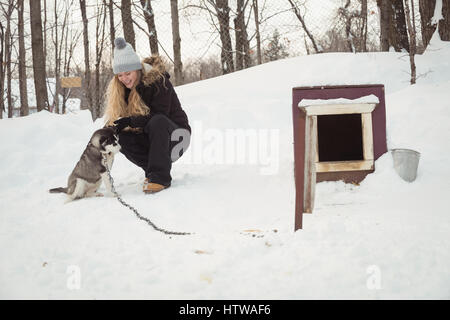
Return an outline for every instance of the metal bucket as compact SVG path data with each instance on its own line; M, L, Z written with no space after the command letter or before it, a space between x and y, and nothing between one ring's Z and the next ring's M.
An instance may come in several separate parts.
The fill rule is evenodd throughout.
M416 178L419 161L420 157L420 153L416 151L408 149L391 149L392 154L394 163L394 168L400 177L404 180L408 182L413 182Z

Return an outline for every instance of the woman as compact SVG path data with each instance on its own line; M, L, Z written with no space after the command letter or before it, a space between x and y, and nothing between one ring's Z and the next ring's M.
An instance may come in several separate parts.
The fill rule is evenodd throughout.
M170 173L172 163L180 157L189 145L191 129L189 125L187 115L183 110L175 91L169 80L170 76L165 70L162 60L159 56L154 56L144 59L142 63L130 44L122 38L116 38L115 43L113 66L113 71L115 75L109 84L107 92L107 106L105 112L106 126L116 125L119 135L120 151L132 162L143 169L146 177L143 188L144 193L152 193L160 191L170 186L172 179Z

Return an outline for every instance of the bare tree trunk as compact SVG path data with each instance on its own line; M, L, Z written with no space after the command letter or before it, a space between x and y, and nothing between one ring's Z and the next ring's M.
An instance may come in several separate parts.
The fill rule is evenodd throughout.
M64 44L65 42L64 48L65 48L64 52L63 67L62 66L63 72L63 76L67 78L70 74L71 66L71 62L73 58L73 53L75 49L78 44L79 39L82 33L79 29L75 29L75 34L72 33L74 29L70 29L70 36L69 33L69 27L67 26L64 36ZM66 103L69 97L72 90L71 88L63 88L62 91L63 96L62 109L62 113L65 114L66 112ZM70 5L67 12L70 12L71 7L74 1L71 1ZM70 37L70 43L68 42Z
M13 17L13 13L16 7L16 0L9 0L5 2L0 2L0 6L2 10L3 15L2 19L6 20L6 29L3 34L3 27L2 30L2 60L4 60L1 66L2 70L1 74L2 78L2 93L3 91L4 87L5 75L6 77L6 96L8 108L7 113L8 118L11 118L13 116L14 106L12 96L12 66L11 68L12 61L11 61L13 46L14 39L16 36L12 31L11 22ZM2 110L4 110L4 98L3 93L0 98L2 101Z
M43 46L41 14L41 8L40 1L31 0L29 1L30 7L30 16L31 26L32 46L33 68L37 108L37 112L49 108L48 103L48 97L46 85L46 74L44 50Z
M70 11L70 7L73 1L67 5L70 6L63 12L57 12L57 1L55 0L54 5L55 9L55 13L54 20L55 24L54 28L55 34L53 40L55 51L55 66L54 70L55 76L55 86L54 101L53 105L55 113L61 113L60 106L60 95L63 94L63 108L62 113L66 112L65 111L65 101L66 99L64 95L65 91L61 88L61 76L62 54L65 35L67 40L67 34L68 24L67 24L69 17ZM63 13L63 20L61 25L58 19ZM65 51L67 51L67 47L66 45ZM61 35L61 37L58 36Z
M5 72L3 60L4 52L4 45L5 33L3 25L0 20L0 119L3 119L3 113L5 109L4 100L3 98L4 94L4 82Z
M415 13L414 0L411 0L411 27L413 28L409 29L412 31L409 33L410 37L410 51L412 51L414 55L417 53L417 43L416 22L415 17L416 17ZM407 1L405 0L405 4Z
M248 68L250 66L250 62L249 51L250 51L248 38L247 29L245 22L245 8L249 0L244 4L244 0L237 0L237 14L234 20L235 30L235 43L236 61L236 70L240 70L244 68Z
M114 48L115 32L114 21L114 17L113 0L109 0L108 5L107 3L109 15L110 29L109 34L110 32L110 40L112 49L111 52L111 59L113 56ZM104 4L106 5L106 0L104 0Z
M408 35L406 27L405 13L403 4L403 0L377 0L380 11L381 47L382 51L388 51L391 46L398 52L405 48L409 53L409 44Z
M230 9L228 5L228 0L216 0L216 4L215 6L218 19L220 27L220 37L222 45L221 52L221 61L223 74L234 72L234 64L232 52L232 48L231 39L229 31L229 13Z
M9 19L7 23L6 42L6 70L7 92L7 97L8 111L7 109L8 118L12 118L13 114L14 104L13 106L12 95L12 73L11 66L12 44L12 40L10 28L10 21Z
M64 35L63 34L64 40L64 44L65 50L64 50L63 71L63 76L66 77L69 75L70 67L68 69L67 64L69 60L70 62L70 50L68 44L68 40L69 28L66 28L66 31ZM66 102L70 93L70 88L62 88L62 94L63 98L62 105L62 114L66 114Z
M240 16L242 15L242 0L237 0L237 15L235 19L234 19L235 41L235 69L236 71L244 69L243 68L243 58L244 54L243 49L241 35L242 31L241 26L241 20Z
M87 100L88 107L91 111L92 120L96 120L95 108L93 108L93 101L91 89L91 75L89 57L89 44L88 25L88 21L86 11L86 0L80 0L80 7L82 15L83 27L84 61L85 59L85 79L83 87L85 96ZM29 0L32 1L34 0Z
M25 116L29 114L29 109L27 91L27 81L25 61L26 61L26 55L24 39L24 0L18 0L18 21L19 43L19 79L20 101L21 104L20 109L20 116Z
M135 34L133 25L133 21L131 13L131 1L129 0L122 0L121 5L121 9L122 21L124 36L125 40L135 49L136 49L135 42Z
M320 51L313 36L307 27L303 17L301 15L299 10L292 0L288 0L291 5L293 11L300 22L305 32L312 43L316 53L319 53Z
M253 0L254 15L256 30L257 51L257 61L258 65L262 63L261 43L261 40L259 28L259 15L258 4L258 0Z
M439 23L439 34L441 38L442 41L450 41L450 0L442 0L443 4L442 11L443 18Z
M47 31L46 33L47 27L47 0L43 0L44 6L43 14L44 12L43 28L44 32L43 33L43 47L44 57L47 57Z
M304 45L308 56L309 55L311 54L309 47L307 43L306 36L304 36Z
M351 0L347 0L346 4L344 6L340 11L343 16L345 20L345 33L347 50L350 52L354 52L355 50L352 39L351 31L352 21L352 17L348 12L350 4L351 4Z
M59 93L61 89L60 80L60 52L61 48L59 46L59 38L58 40L59 35L58 28L59 28L58 21L58 17L59 15L57 9L57 1L55 0L54 3L54 33L55 35L53 40L54 44L55 53L55 63L54 67L55 79L55 90L53 98L53 108L52 112L59 114Z
M380 43L381 51L389 51L389 31L390 19L389 0L377 0L377 4L379 9L380 15Z
M245 22L245 10L248 3L248 0L247 0L245 4L243 5L241 22L242 26L242 31L241 36L243 45L244 57L244 68L250 68L252 64L250 54L250 43L248 38L247 25Z
M411 81L410 79L411 84L415 84L416 82L416 68L414 56L415 56L416 46L416 40L414 18L414 5L413 0L411 0L411 2L412 14L411 14L408 0L405 0L405 8L406 20L408 27L410 42L409 46L410 48L409 52L411 72Z
M361 0L361 14L362 20L361 29L360 34L361 32L361 37L360 50L363 52L367 52L367 35L368 25L367 27L368 13L367 0Z
M106 7L103 2L103 4L99 10L102 12L97 14L96 35L96 52L95 75L95 86L94 90L95 94L94 106L93 107L94 113L93 117L94 121L102 115L103 104L101 98L101 93L102 91L100 86L101 68L101 63L103 55L104 46L105 38L106 14Z
M392 42L393 47L398 51L405 49L409 52L410 51L409 46L408 33L406 27L405 11L404 9L403 0L392 0L393 23L390 30Z
M235 17L234 21L235 39L235 69L236 71L244 69L243 68L243 49L241 44L240 33L241 32L238 20Z
M6 13L7 20L5 36L5 47L6 53L5 57L6 69L7 94L7 100L8 108L7 112L8 118L12 118L14 106L12 100L12 77L11 64L12 46L11 23L11 18L14 7L14 3L9 0L8 7Z
M171 0L171 7L172 29L173 44L174 58L174 67L175 81L175 85L180 85L184 83L183 76L183 67L181 59L181 41L179 29L178 5L178 0Z
M154 18L154 12L151 4L151 0L140 0L144 12L144 16L148 27L149 33L149 41L151 52L151 54L159 54L157 33Z
M431 22L434 12L435 5L437 0L419 0L419 10L421 19L422 41L425 49L428 45L432 36L436 29L436 25Z

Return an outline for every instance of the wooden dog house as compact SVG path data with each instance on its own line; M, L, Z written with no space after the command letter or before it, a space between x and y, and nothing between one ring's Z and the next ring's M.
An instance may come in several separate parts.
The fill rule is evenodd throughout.
M295 207L295 230L302 228L302 219L303 213L313 213L315 182L343 180L348 183L358 183L375 170L374 161L387 151L386 138L386 123L384 85L359 85L357 86L337 86L299 87L293 88L293 102L292 106L293 118L294 141L295 179L296 194Z

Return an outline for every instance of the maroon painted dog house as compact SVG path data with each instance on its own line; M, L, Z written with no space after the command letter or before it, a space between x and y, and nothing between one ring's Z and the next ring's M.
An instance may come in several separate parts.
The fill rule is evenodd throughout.
M308 205L308 200L305 191L308 187L308 179L314 180L312 184L315 189L315 182L342 180L346 182L358 183L375 170L374 161L387 151L386 134L386 121L384 85L378 84L374 85L359 85L300 87L293 88L292 111L293 116L295 176L296 197L295 202L295 230L302 228L302 219L303 213L312 212ZM352 100L373 95L377 98L377 103L370 104L360 104L361 109L356 108L349 104L345 105L334 105L328 108L318 107L299 107L299 103L304 99L308 101L313 100L348 99ZM351 106L346 112L332 111L347 106ZM312 166L314 168L312 176L309 172ZM312 149L314 154L308 155ZM317 111L309 113L312 109Z

